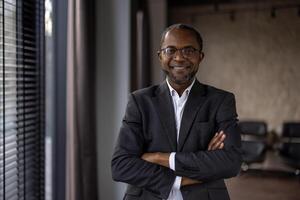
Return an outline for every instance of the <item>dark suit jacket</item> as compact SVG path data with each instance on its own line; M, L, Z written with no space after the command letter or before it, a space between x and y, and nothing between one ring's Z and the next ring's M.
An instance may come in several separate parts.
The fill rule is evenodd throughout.
M130 94L126 112L122 124L112 160L112 175L114 180L124 182L129 184L124 199L137 199L148 200L167 199L173 184L176 176L183 176L202 181L204 183L181 187L181 190L184 200L228 200L229 196L223 179L235 176L239 172L241 163L240 138L240 133L237 124L237 116L234 95L228 92L206 85L200 83L196 80L192 88L185 106L182 118L178 144L176 140L176 132L174 111L169 89L166 82L159 85L136 91ZM144 152L177 152L175 158L175 171L168 168L147 162L140 158ZM209 142L216 132L224 129L226 134L225 147L221 150L207 151Z

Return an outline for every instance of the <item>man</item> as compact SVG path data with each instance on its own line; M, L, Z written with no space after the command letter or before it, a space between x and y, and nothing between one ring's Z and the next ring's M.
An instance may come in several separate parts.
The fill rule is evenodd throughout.
M239 172L241 163L240 134L238 129L234 95L228 92L200 83L195 77L204 55L202 51L202 39L200 35L193 27L182 24L176 24L167 28L162 35L161 48L158 53L162 69L167 76L166 81L159 85L136 91L129 95L129 100L112 161L112 175L114 180L129 183L124 199L131 199L154 200L160 199L177 200L228 200L229 196L223 179L233 177Z

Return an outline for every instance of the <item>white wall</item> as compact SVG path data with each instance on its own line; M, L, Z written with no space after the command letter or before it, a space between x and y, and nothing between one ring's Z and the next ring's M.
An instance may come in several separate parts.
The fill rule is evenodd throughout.
M111 158L115 141L119 130L126 106L129 89L129 60L130 46L129 42L130 20L130 0L99 0L97 3L97 17L96 22L97 36L96 34L97 42L97 116L97 136L98 152L99 186L98 191L100 200L119 200L124 192L124 184L116 183L112 181L111 174Z

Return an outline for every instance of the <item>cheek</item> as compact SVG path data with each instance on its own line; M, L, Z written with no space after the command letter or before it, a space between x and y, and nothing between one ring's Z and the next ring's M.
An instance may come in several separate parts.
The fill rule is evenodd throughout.
M200 61L198 60L194 60L192 61L194 68L198 68L200 63Z
M168 59L161 59L160 62L161 62L161 66L165 69L168 69L169 61Z

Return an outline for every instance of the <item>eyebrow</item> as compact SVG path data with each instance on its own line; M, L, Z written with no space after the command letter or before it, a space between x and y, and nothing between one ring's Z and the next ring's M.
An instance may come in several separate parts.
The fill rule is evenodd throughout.
M186 48L191 48L189 47L196 48L191 45L186 45L188 46L185 46L179 49ZM170 45L163 48L176 48L176 49L178 48L172 45Z

